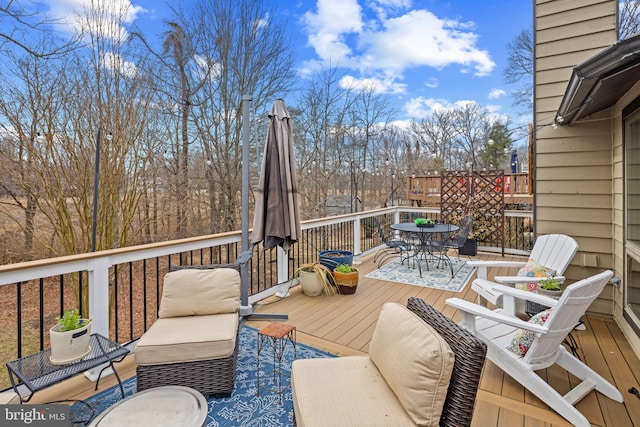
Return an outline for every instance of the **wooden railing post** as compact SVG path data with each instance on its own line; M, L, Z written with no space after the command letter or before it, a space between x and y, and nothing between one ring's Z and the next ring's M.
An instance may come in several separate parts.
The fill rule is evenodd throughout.
M277 283L280 284L285 282L289 280L289 271L288 266L289 268L288 257L288 252L281 247L277 245Z
M99 333L105 337L109 337L109 270L110 265L108 256L95 258L93 261L93 269L88 269L89 277L89 311L92 322L92 333Z
M359 256L361 253L361 228L360 226L361 222L361 218L359 214L352 220L354 232L353 233L354 240L353 245L353 252L354 256Z

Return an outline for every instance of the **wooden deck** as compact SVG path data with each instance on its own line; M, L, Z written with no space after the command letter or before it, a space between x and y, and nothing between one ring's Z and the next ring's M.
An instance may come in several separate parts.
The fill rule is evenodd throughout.
M361 274L359 287L354 295L306 297L297 286L290 290L290 297L281 299L275 297L261 302L256 308L256 313L280 313L288 315L287 323L296 325L298 341L341 356L366 353L381 306L390 300L404 304L410 296L422 298L451 318L458 321L458 313L444 303L448 297L455 296L473 301L476 297L469 285L460 293L447 292L366 278L365 275L375 269L371 255L363 258L359 267ZM613 427L640 426L640 399L626 392L631 387L640 385L640 361L634 354L620 330L612 320L586 316L586 330L574 332L582 359L617 386L624 396L625 403L619 404L595 392L591 393L576 406L594 426ZM487 360L484 370L475 410L473 425L479 427L550 426L570 426L567 422ZM66 398L73 399L84 398L94 393L92 383L81 376L35 394L32 404ZM567 391L570 383L576 383L563 370L554 368L539 372L560 391ZM135 374L135 367L131 356L117 366L124 379ZM116 383L115 378L111 376L100 381L100 391ZM268 322L249 321L248 325L259 328ZM481 259L493 259L499 256L481 253ZM491 275L506 274L502 269L496 269Z

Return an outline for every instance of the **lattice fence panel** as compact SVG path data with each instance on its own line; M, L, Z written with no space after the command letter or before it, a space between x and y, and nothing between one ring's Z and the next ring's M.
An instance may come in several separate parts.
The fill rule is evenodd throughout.
M443 172L441 178L441 214L444 220L451 223L457 224L462 216L469 215L474 217L473 235L480 242L501 247L504 256L504 171L484 171L480 172L458 171Z

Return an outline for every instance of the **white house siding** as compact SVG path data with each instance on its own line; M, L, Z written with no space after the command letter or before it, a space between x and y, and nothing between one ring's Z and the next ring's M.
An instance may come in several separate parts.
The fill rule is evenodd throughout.
M579 251L565 274L569 280L574 281L617 266L613 256L614 238L612 126L611 110L602 111L571 126L560 126L554 130L551 125L567 87L573 67L616 42L616 0L535 0L535 129L535 182L536 230L537 234L564 233L570 235L579 242ZM614 287L609 285L590 309L591 314L614 316Z

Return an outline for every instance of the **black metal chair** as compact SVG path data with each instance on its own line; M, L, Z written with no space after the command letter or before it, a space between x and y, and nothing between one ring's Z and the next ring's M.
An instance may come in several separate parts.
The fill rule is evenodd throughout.
M377 229L381 239L385 247L377 251L374 257L374 262L376 262L379 269L386 262L397 256L401 257L413 250L413 248L411 244L405 240L401 239L388 239L378 219L374 217Z
M451 249L455 249L458 253L458 259L460 255L459 251L461 247L465 244L468 235L471 231L473 224L473 217L469 216L464 216L460 221L459 226L459 230L453 235L443 241L443 246L445 250Z

